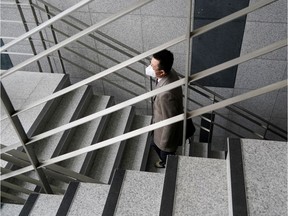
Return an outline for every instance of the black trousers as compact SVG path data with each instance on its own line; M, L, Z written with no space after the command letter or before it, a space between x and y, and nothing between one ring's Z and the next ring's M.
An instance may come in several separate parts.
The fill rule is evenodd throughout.
M175 155L175 152L168 152L162 151L162 150L158 148L158 147L154 142L152 137L150 145L156 152L160 159L164 165L166 164L167 156L170 155Z

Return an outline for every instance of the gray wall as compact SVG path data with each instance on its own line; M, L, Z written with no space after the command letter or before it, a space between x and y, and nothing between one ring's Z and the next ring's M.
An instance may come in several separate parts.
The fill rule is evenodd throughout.
M105 33L114 38L141 52L145 51L184 34L187 28L188 0L156 0L149 4L100 29ZM231 97L280 80L287 79L287 65L286 48L239 65L234 89L228 88L210 88L225 97ZM247 21L242 45L241 54L247 53L281 39L287 38L287 0L280 0L270 6L247 15ZM240 103L242 106L258 114L264 118L282 127L287 130L287 88ZM95 0L72 14L89 25L96 23L131 4L137 0L119 0L115 1L109 0ZM86 72L65 62L66 71L70 74L72 82L76 82L91 75L104 70L101 66L82 60L77 56L64 49L61 49L62 54L77 64L89 69L91 73ZM131 98L132 96L112 87L108 83L101 80L94 83L96 93L114 95L117 102ZM175 56L174 69L184 75L186 58L186 43L181 43L170 48ZM90 38L85 36L81 41L121 62L129 58L122 55L103 44L94 41ZM107 67L117 64L75 43L68 46L79 51L84 55ZM21 23L11 26L11 23L2 23L2 36L18 36L25 32ZM1 11L2 20L21 20L15 6L2 6ZM120 85L127 86L133 91L140 94L146 91L130 84L115 75L110 75L106 78L116 82ZM145 85L148 89L149 84L148 80L127 70L120 70L121 74ZM67 1L52 0L48 2L64 10L80 0ZM223 142L226 136L233 136L223 130L215 128L216 132L215 142ZM32 53L28 42L23 42L20 46L14 47L12 51ZM54 26L72 35L79 31L58 22ZM28 9L24 11L30 28L35 26L31 13ZM191 93L192 97L204 105L212 103L195 93ZM29 57L26 56L16 56L11 56L12 62L16 64ZM139 72L144 73L145 66L136 63L130 66ZM53 67L58 72L62 72L59 62L56 58L52 58ZM216 121L222 125L235 128L224 120L216 116ZM226 110L220 110L221 113L230 118L236 119L238 118ZM149 103L136 104L140 111L149 107ZM44 31L45 37L48 41L53 41L50 31ZM26 70L37 71L37 67L33 64L24 68ZM44 70L49 72L50 70L47 64L47 59L43 59ZM45 13L39 13L38 17L43 21L47 19ZM36 44L37 51L43 50L39 40ZM58 35L59 42L66 38ZM199 107L195 105L191 105L191 110ZM198 117L195 122L201 122ZM250 5L256 2L251 0ZM32 38L39 39L38 35ZM240 123L245 121L239 118ZM246 135L252 138L251 134Z

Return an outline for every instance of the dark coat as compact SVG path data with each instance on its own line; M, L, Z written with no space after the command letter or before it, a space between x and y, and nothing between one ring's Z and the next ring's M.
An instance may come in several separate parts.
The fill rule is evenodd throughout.
M161 93L156 96L154 100L153 111L154 116L153 121L155 123L183 113L183 104L182 87L180 86L165 92ZM174 152L177 150L177 146L182 142L182 134L183 122L181 121L164 127L154 130L154 142L162 151L169 152ZM163 77L159 82L156 87L156 89L173 82L179 80L178 76L174 72L170 72L167 76Z

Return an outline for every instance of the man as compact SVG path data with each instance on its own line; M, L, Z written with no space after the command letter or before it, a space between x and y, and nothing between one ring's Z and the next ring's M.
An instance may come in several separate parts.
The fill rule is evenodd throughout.
M155 167L160 168L165 168L166 161L168 155L175 155L178 145L180 145L182 141L182 131L183 125L182 121L177 123L171 124L161 128L154 130L152 144L150 145L154 148L160 159L159 161L155 163ZM159 94L154 98L153 113L154 113L153 120L153 124L158 122L183 113L182 90L181 86ZM146 74L152 76L156 77L158 83L157 84L156 88L159 88L163 86L171 83L179 79L175 73L171 71L174 59L173 54L167 50L163 50L159 52L154 54L150 65L146 69Z

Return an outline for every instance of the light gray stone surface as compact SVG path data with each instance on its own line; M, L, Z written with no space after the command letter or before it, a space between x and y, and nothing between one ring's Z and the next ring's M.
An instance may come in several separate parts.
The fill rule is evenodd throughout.
M84 86L80 88L64 95L57 107L57 108L49 120L45 125L43 132L46 131L45 132L55 128L66 124L70 122L73 115L77 106L78 106L87 88L87 86ZM61 132L56 134L45 139L43 139L37 142L35 146L35 151L38 157L42 159L43 160L51 158L52 155L62 136L64 132Z
M275 2L274 2L266 7L259 9L247 15L247 19L248 21L269 22L276 22L287 23L287 1L285 0L279 0ZM261 1L262 0L250 0L250 5L252 5Z
M120 142L118 142L111 145L101 149L97 150L96 155L96 159L97 163L94 163L92 169L91 167L91 171L90 176L97 180L98 182L107 183L109 182L109 179L113 171L113 168L115 161L116 156L118 152L120 146ZM110 116L110 120L108 121L107 126L104 131L103 138L102 136L101 140L106 140L123 134L125 130L126 125L130 115L132 107L127 107L123 109L115 112Z
M280 216L287 215L287 146L287 142L281 142L258 140L254 140L242 139L242 145L243 167L245 180L245 184L248 208L249 215L254 216L271 215L275 216L279 215Z
M14 216L19 215L19 214L21 211L23 207L23 205L13 204L7 204L9 203L5 204L1 207L0 211L0 215L3 216Z
M258 59L254 59L239 65L236 79L235 84L235 88L250 89L254 89L262 87L283 80L283 76L286 71L287 61L269 60Z
M110 186L109 185L105 185L88 183L80 183L80 184L75 195L72 203L67 215L72 216L77 216L81 215L90 216L102 215L102 214L108 194Z
M148 133L146 133L139 136L132 138L128 140L125 146L125 150L123 155L121 163L120 168L126 170L140 170L144 152L148 137ZM150 125L151 120L152 116L135 116L131 127L131 131L134 130L138 129L142 127Z
M38 198L31 211L29 215L34 216L38 216L40 215L45 216L52 215L56 215L57 212L63 198L63 195L55 195L41 194Z
M71 152L91 145L96 143L93 143L93 139L95 135L100 124L100 122L102 118L98 118L85 124L80 126L76 127L76 131L75 131L67 150L67 152ZM107 107L109 100L110 97L106 97L104 96L100 97L94 96L91 100L87 109L85 113L85 116L92 114L105 109ZM64 161L63 160L62 166L63 166L78 173L79 173L81 169L87 154L82 154L78 156Z
M18 71L8 76L1 80L6 91L14 107L14 109L19 110L22 106L26 106L43 98L53 93L64 75L62 74L58 74L44 73L34 72ZM1 143L7 146L18 143L19 139L12 125L7 118L6 119L1 120ZM45 104L41 104L28 110L24 112L19 114L19 118L25 131L28 132L34 122L41 111ZM1 113L1 118L7 116L2 106ZM6 162L1 161L1 165L5 166Z
M133 171L126 171L126 173L123 181L122 186L115 211L115 215L121 215L125 216L132 215L145 215L150 216L155 215L159 215L163 186L164 176L163 174L143 172Z
M174 208L173 215L202 215L200 216L209 215L222 215L220 216L228 215L228 200L227 177L226 161L217 159L198 158L179 156L177 176L175 190Z

